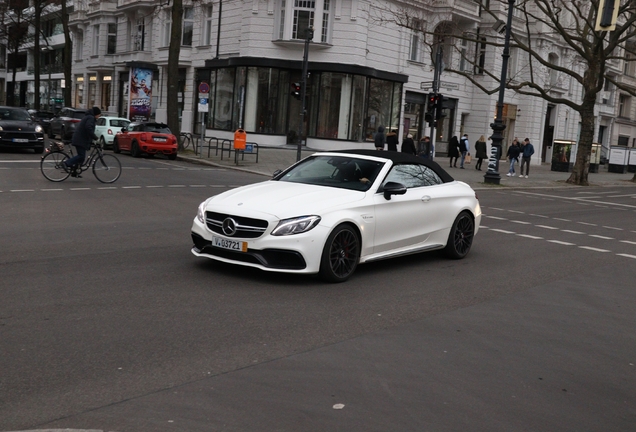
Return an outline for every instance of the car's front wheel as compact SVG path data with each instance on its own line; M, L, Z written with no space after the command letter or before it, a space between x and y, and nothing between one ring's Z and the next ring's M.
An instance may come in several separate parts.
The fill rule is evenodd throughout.
M463 211L456 218L451 228L446 246L444 251L449 258L456 259L462 259L467 255L471 248L474 235L474 228L475 226L473 217L469 212Z
M331 233L327 239L322 252L319 276L326 281L335 283L344 282L352 275L356 268L360 257L361 243L359 235L356 229L352 225L344 224L336 227Z

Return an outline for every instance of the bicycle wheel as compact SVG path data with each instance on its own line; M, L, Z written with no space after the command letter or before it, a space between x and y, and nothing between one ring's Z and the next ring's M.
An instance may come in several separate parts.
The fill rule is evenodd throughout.
M93 173L98 180L103 183L113 183L120 177L122 169L119 159L113 155L107 154L100 154L102 155L97 155L93 164Z
M40 167L42 173L49 181L60 182L68 178L71 170L62 163L71 157L66 152L56 152L58 151L47 154L44 158L42 158Z

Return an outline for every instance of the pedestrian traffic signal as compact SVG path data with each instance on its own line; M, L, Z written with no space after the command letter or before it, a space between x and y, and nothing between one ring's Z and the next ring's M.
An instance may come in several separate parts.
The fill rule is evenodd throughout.
M293 82L292 87L291 95L297 99L300 100L301 96L301 87L300 83L294 83Z

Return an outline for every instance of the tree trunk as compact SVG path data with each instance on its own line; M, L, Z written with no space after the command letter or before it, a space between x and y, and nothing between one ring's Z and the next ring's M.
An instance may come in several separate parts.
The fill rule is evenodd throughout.
M72 41L69 26L69 19L67 5L67 0L61 0L62 11L62 20L65 42L63 53L65 87L63 91L65 106L73 106L72 101Z
M40 110L40 71L41 67L40 62L40 36L41 20L42 4L41 0L34 0L34 25L35 29L34 36L34 104L33 108L36 110Z
M180 136L178 90L179 92L179 61L182 30L183 8L182 0L174 0L171 13L172 20L167 73L167 118L168 126L172 132L177 137L179 144L181 148Z
M595 117L594 112L594 107L595 103L593 99L586 98L583 105L583 109L579 113L581 116L581 128L576 157L572 172L566 183L569 183L584 186L589 186L588 179L590 161L591 149L594 138Z

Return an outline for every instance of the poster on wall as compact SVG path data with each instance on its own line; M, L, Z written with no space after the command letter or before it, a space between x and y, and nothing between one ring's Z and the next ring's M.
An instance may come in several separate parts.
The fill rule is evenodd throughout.
M130 73L129 98L129 103L128 118L134 122L142 122L150 120L152 101L152 92L151 88L152 84L153 73L151 69L137 68L131 68Z

